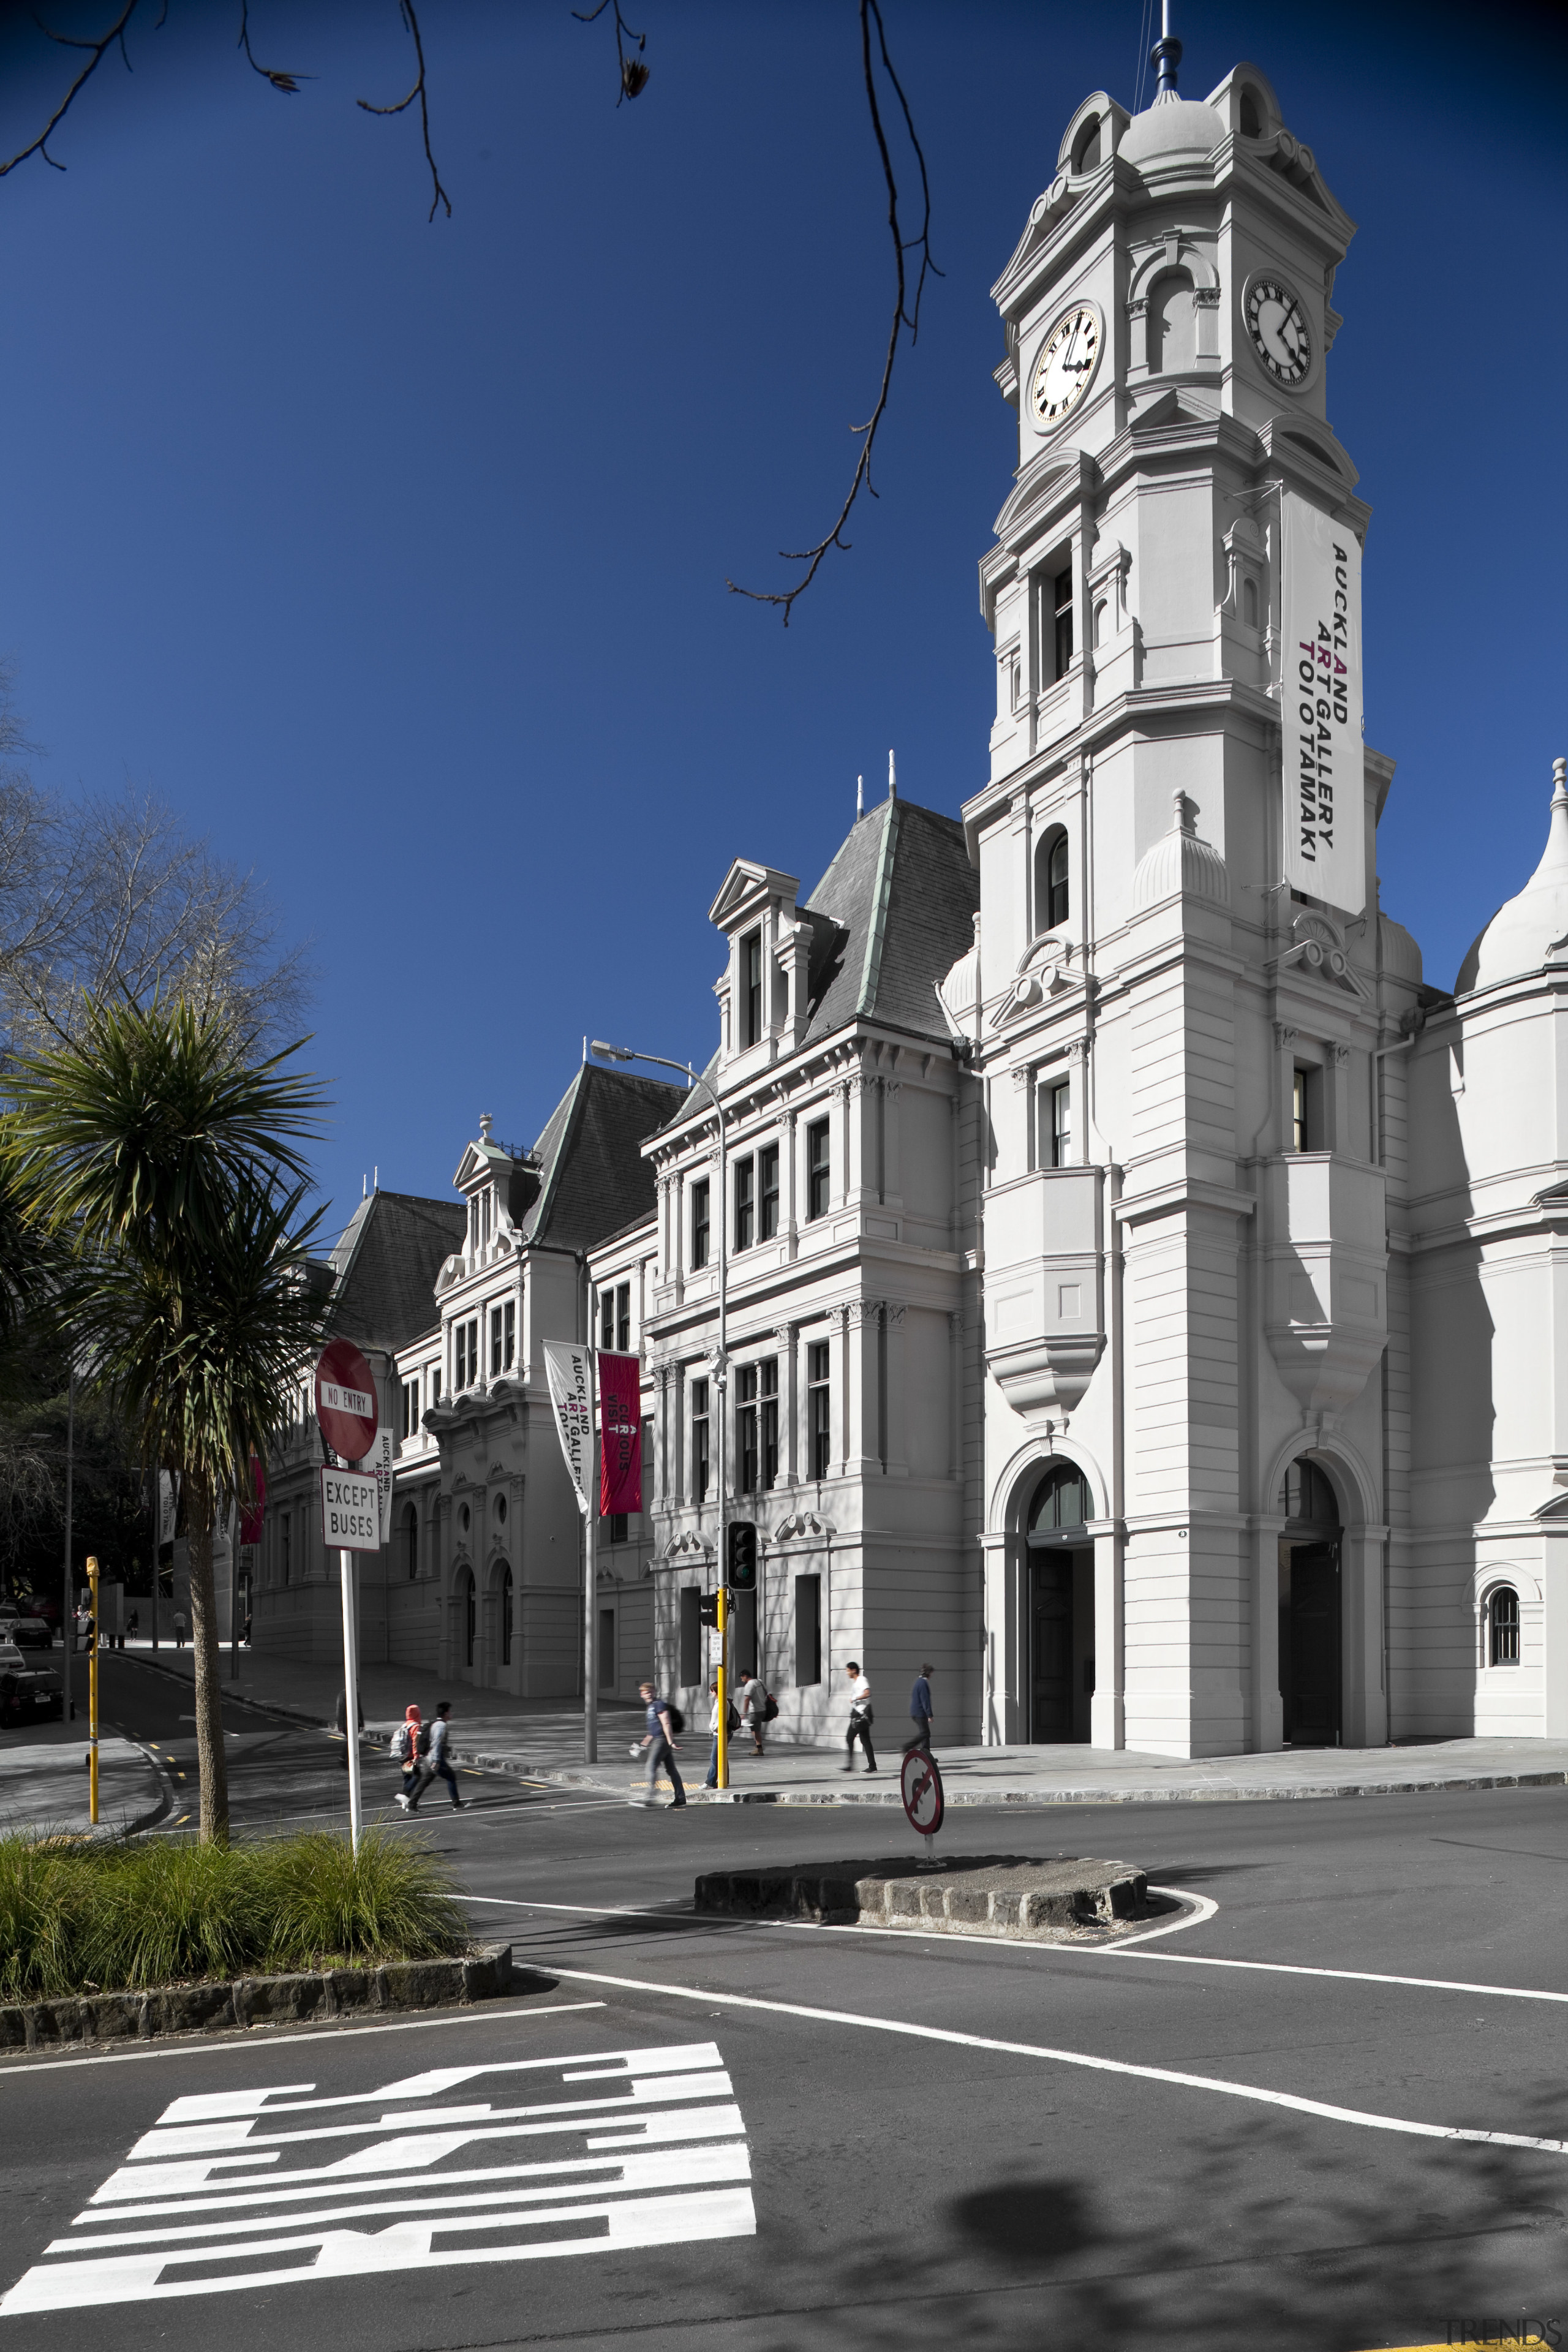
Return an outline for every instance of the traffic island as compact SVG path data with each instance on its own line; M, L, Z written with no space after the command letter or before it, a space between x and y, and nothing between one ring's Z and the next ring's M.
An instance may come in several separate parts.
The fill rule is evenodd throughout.
M697 1912L761 1919L795 1919L831 1926L858 1926L1047 1942L1120 1932L1148 1911L1146 1874L1127 1863L1085 1858L1041 1860L1005 1855L954 1857L933 1866L902 1857L703 1874L695 1883Z
M514 1969L510 1944L489 1944L451 1958L385 1963L378 1967L333 1969L87 1995L0 2007L0 2055L77 2043L116 2042L363 2016L379 2011L406 2011L521 1995L551 1989L556 1980L528 1969Z

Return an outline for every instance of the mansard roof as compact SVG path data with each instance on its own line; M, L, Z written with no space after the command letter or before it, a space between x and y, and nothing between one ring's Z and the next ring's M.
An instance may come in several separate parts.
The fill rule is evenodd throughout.
M668 1121L687 1093L685 1087L586 1063L578 1070L531 1155L542 1171L539 1192L521 1223L524 1243L584 1251L653 1211L657 1196L654 1171L639 1154L642 1142Z
M468 1213L463 1203L377 1190L360 1203L331 1254L331 1331L361 1344L399 1349L429 1329L436 1277L444 1260L462 1245Z
M834 946L819 974L815 952L810 980L812 1004L805 1042L813 1042L859 1019L874 1019L897 1027L948 1038L934 992L935 985L973 942L973 919L980 904L979 876L968 855L961 821L891 796L856 823L801 913L827 919L835 928Z

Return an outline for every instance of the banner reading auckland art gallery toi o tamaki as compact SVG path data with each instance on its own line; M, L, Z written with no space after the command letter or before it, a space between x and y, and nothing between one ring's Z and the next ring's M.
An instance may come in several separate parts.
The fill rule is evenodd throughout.
M642 1511L641 1459L640 1365L637 1356L599 1351L596 1357L601 1423L601 1516Z
M1355 535L1294 493L1282 489L1282 644L1281 674L1285 878L1292 887L1353 917L1362 914L1366 904L1362 656L1361 549Z
M593 1350L584 1343L543 1342L546 1373L563 1453L580 1513L586 1517L591 1508L589 1487L594 1450Z

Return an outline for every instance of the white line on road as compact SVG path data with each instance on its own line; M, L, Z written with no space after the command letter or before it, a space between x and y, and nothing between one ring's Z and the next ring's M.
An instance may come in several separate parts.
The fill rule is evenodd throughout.
M0 2081L26 2079L37 2072L221 2054L255 2048L260 2042L268 2047L321 2040L328 2035L339 2039L505 2020L519 2021L605 2008L607 2004L598 2000L521 2010L497 2005L430 2018L402 2021L373 2026L335 2029L328 2021L308 2033L254 2033L232 2040L184 2039L157 2049L0 2066Z
M1035 2045L862 2014L745 1996L709 1988L685 1987L552 1965L550 1973L564 1979L643 1993L735 2007L1040 2060L1207 2092L1371 2129L1428 2138L1514 2147L1568 2156L1568 2141L1427 2123L1340 2106L1254 2085L1042 2045Z
M1133 1951L1131 1957L1166 1962L1440 1990L1463 1994L1568 2003L1568 1992L1357 1970L1177 1953L1151 1954ZM1100 1948L1107 1951L1126 1950L1126 1946Z

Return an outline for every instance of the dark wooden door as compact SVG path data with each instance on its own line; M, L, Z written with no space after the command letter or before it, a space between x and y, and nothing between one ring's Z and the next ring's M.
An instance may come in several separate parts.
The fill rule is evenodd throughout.
M1068 1742L1073 1738L1072 1653L1073 1649L1073 1553L1064 1549L1035 1554L1031 1561L1031 1643L1032 1674L1030 1738L1033 1742Z
M1288 1672L1281 1685L1285 1700L1285 1738L1303 1745L1336 1745L1341 1736L1341 1660L1342 1640L1339 1548L1337 1542L1316 1545L1293 1545L1290 1551Z

